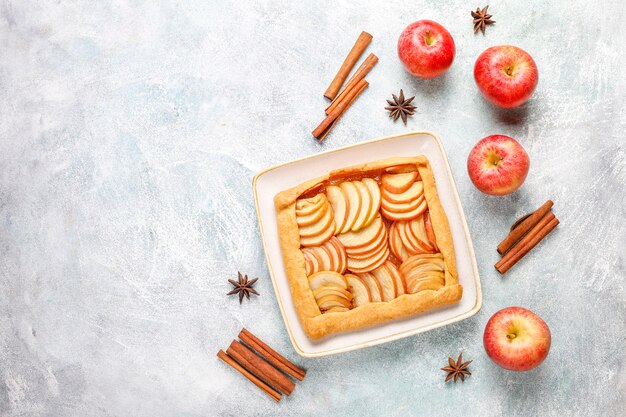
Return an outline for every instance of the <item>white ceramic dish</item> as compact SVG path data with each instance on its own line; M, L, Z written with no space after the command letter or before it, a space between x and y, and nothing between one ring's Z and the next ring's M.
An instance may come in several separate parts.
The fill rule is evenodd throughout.
M258 219L269 270L282 315L293 346L300 355L307 357L316 357L358 349L395 340L453 323L470 317L480 310L482 303L481 286L471 240L465 218L448 162L439 138L433 132L414 132L405 134L381 138L321 153L273 167L260 172L254 177L253 186ZM464 289L463 296L458 304L433 310L408 318L351 332L336 334L317 341L308 339L301 326L293 304L290 290L284 269L277 229L276 214L273 199L277 193L310 179L325 174L334 169L390 157L422 155L429 159L434 173L440 199L449 220L454 242L459 280Z

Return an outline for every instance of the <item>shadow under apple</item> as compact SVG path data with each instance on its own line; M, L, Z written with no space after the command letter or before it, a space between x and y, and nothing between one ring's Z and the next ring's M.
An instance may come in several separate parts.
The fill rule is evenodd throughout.
M499 122L511 126L519 126L527 123L534 104L532 101L527 102L520 106L515 108L503 108L496 106L489 102L479 93L476 94L480 97L481 105L481 110L492 114L495 119Z
M442 91L446 88L447 80L449 76L449 71L435 78L427 79L416 77L405 71L405 84L409 85L413 91L418 91L421 96L435 96L440 95Z

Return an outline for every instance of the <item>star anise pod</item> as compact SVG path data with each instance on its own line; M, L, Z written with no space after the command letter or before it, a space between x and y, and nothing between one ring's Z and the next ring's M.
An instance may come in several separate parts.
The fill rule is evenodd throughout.
M247 275L243 275L238 271L238 282L231 279L227 280L235 287L227 295L239 294L239 300L241 305L244 295L250 300L250 294L254 294L258 296L260 294L252 287L259 278L256 278L249 280Z
M444 371L449 373L448 374L445 380L446 383L454 377L454 383L456 383L458 377L463 383L466 375L471 375L471 372L467 368L472 361L472 360L465 362L462 361L462 354L461 352L456 362L449 356L448 361L449 365L440 369Z
M389 117L394 119L394 123L400 116L406 126L408 116L412 116L416 107L410 104L415 97L415 96L405 99L404 94L401 88L399 97L392 93L393 101L389 100L386 100L389 105L384 108L390 111Z
M486 25L495 23L495 21L491 20L492 15L488 14L487 11L489 6L488 5L482 9L477 8L475 12L471 10L471 14L473 18L474 30L474 34L480 29L484 36L485 32Z

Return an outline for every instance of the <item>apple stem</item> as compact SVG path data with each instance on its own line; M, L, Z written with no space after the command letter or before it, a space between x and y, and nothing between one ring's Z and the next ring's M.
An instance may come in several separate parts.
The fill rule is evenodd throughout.
M489 155L489 162L496 167L498 167L498 166L502 160L502 157L501 157L496 153L495 152Z
M506 337L511 340L515 338L516 336L516 335L512 333L508 333Z
M432 42L432 38L430 34L430 31L426 31L425 41L428 46L430 46Z

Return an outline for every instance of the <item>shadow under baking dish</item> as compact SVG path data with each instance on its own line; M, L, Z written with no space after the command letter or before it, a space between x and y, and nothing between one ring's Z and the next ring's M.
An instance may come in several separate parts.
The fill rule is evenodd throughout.
M463 211L445 152L437 135L431 132L412 132L399 135L384 137L324 152L269 168L260 172L254 177L253 188L260 231L270 274L279 305L291 341L298 354L307 357L318 357L367 347L399 339L466 319L477 313L482 306L482 292L473 247ZM463 286L463 296L458 304L431 310L415 316L350 332L338 333L317 341L310 340L305 334L301 326L294 307L288 282L284 269L277 228L277 222L273 199L278 192L295 186L305 181L325 174L335 169L386 158L423 155L429 159L437 185L438 194L449 221L454 243L459 281Z

